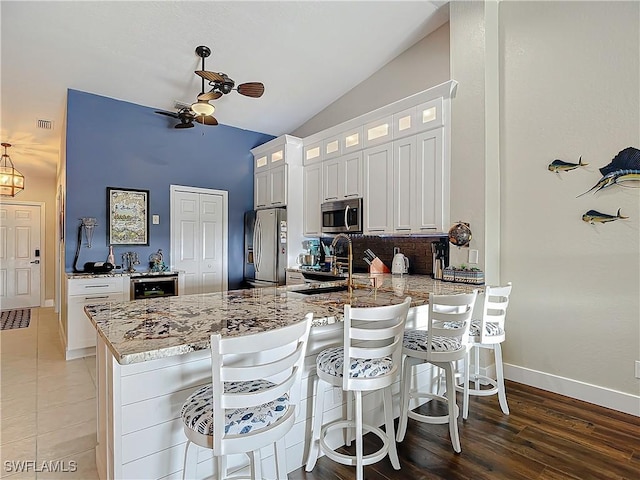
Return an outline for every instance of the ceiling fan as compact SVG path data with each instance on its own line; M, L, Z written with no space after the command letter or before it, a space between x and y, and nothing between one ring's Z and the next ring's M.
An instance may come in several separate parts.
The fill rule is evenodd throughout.
M195 51L198 56L202 59L202 69L193 72L201 78L202 84L201 91L196 100L190 107L184 107L179 109L177 113L170 112L156 111L155 113L161 114L181 120L174 128L191 128L194 126L193 121L207 125L217 125L218 122L213 115L215 108L209 101L218 99L223 95L227 94L234 90L243 95L254 98L258 98L262 96L264 92L264 85L259 82L249 82L240 84L236 86L234 81L227 74L220 72L205 71L205 58L211 55L211 50L206 46L198 46ZM211 91L205 92L205 79L211 88Z

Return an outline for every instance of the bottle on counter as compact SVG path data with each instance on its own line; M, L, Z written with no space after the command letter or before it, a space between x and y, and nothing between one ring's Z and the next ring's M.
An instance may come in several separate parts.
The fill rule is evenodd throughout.
M106 262L112 264L110 265L115 265L115 258L113 252L113 247L111 244L109 247L109 253Z

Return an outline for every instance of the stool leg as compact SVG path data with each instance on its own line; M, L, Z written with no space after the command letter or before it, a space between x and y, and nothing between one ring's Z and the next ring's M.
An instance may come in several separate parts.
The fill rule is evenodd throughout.
M364 480L363 465L363 424L362 391L354 391L356 406L355 404L356 438L356 480Z
M274 448L276 467L276 474L278 480L287 480L286 452L286 448L285 444L284 437L283 437L275 441Z
M453 362L448 362L442 364L446 374L446 394L448 407L449 421L449 427L450 435L454 451L460 453L461 449L457 426L456 405L455 377L453 369Z
M309 472L313 470L319 454L319 441L322 425L322 421L324 406L324 395L323 382L318 378L316 378L314 383L315 399L313 413L313 424L308 456L307 458L305 470Z
M189 445L191 445L191 440L187 440L187 443L185 443L184 448L184 460L182 466L182 480L185 480L185 478L189 478L187 476L187 464L191 462L188 461L189 453Z
M504 414L509 414L509 410L506 398L506 393L504 383L503 363L502 359L501 344L494 344L494 352L495 358L497 379L498 393L499 400L501 408Z
M346 406L347 414L347 421L353 421L353 391L347 391L345 396L347 404ZM350 446L353 436L353 428L346 428L345 431L346 436L345 443L346 446Z
M468 417L469 405L469 381L470 357L471 353L469 349L468 349L465 355L464 360L463 393L463 418L465 421Z
M478 390L480 389L480 369L479 365L480 361L480 348L473 345L472 349L474 352L474 371L475 389Z
M409 357L405 356L403 362L401 387L400 410L398 429L396 438L398 442L402 442L406 433L408 418L408 409L410 398L409 393L411 380L412 366L409 361Z
M217 478L221 479L226 478L227 457L223 455L222 456L216 457L215 456L216 462L215 467L217 470Z
M387 439L386 440L389 444L389 457L393 467L396 471L400 469L400 465L395 442L392 395L390 386L384 388L383 396L385 419L385 427Z
M248 454L250 458L251 464L251 478L254 480L262 479L261 460L260 448L252 451ZM226 477L221 477L224 478Z

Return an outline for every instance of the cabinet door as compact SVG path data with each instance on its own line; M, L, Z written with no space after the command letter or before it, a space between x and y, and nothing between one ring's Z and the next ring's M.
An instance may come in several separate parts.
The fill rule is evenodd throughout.
M124 300L124 293L114 293L96 294L77 296L68 296L67 324L67 351L93 347L96 345L96 330L84 311L84 305L97 304Z
M418 216L416 201L416 140L414 136L410 136L393 142L394 170L393 180L394 202L394 230L398 232L410 232Z
M341 199L343 194L340 189L342 178L340 165L341 163L339 158L322 162L323 170L323 197L324 201L329 201Z
M257 208L266 207L269 203L269 183L270 173L267 169L267 171L262 171L255 173L254 182L254 206L257 210Z
M343 198L356 198L362 195L362 151L341 157L341 168L343 176L342 182L343 188Z
M287 202L287 193L286 170L286 165L281 165L268 171L269 177L269 187L270 191L269 206L285 206Z
M323 182L322 175L323 164L314 164L304 167L304 173L303 198L304 208L303 215L304 235L309 236L319 236L321 233L321 205L323 198L322 194L323 190L322 185Z
M393 173L393 156L392 143L383 145L365 150L363 155L364 175L364 225L363 232L389 233L393 231L393 187L392 183Z
M443 129L441 128L416 135L417 165L418 220L416 226L418 231L444 231L445 211L446 206L444 200L448 193L445 189L445 178L443 152Z

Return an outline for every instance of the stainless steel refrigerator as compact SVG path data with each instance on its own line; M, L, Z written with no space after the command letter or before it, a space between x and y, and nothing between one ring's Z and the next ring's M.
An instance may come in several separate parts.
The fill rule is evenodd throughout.
M287 266L287 217L285 208L273 208L246 212L244 220L245 235L244 244L244 277L247 284L255 287L275 285L284 285L286 281L285 270Z

